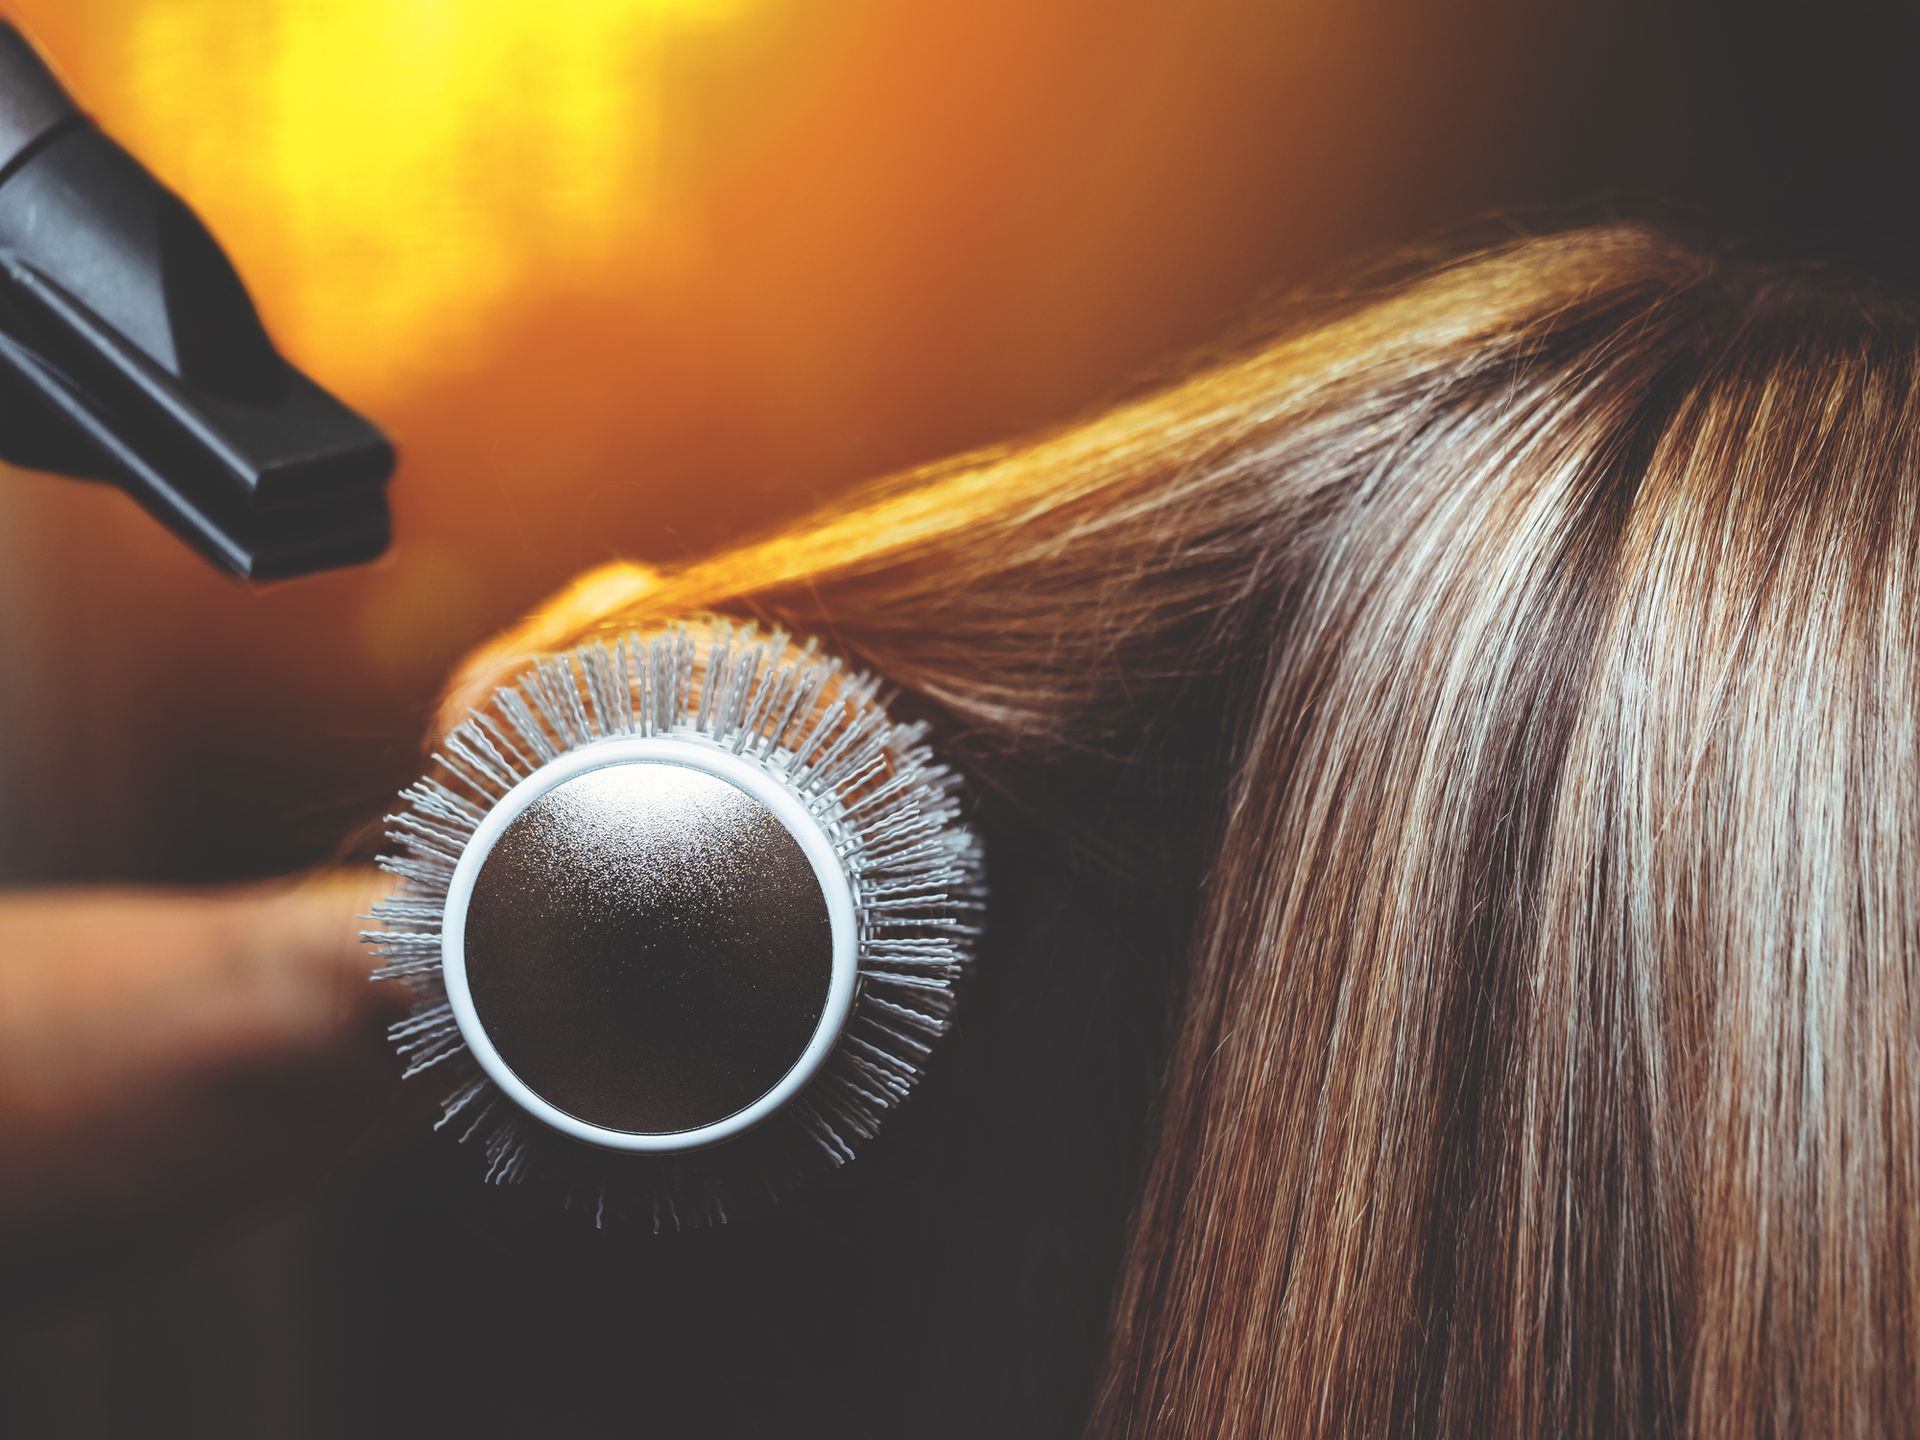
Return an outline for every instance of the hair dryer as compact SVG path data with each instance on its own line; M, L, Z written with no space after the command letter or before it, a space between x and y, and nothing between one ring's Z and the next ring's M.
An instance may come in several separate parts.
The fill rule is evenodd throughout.
M283 577L366 560L383 552L390 534L385 488L396 458L383 433L287 362L269 340L240 277L213 237L186 204L81 112L18 30L0 21L0 458L19 466L115 482L188 543L228 570L253 579Z

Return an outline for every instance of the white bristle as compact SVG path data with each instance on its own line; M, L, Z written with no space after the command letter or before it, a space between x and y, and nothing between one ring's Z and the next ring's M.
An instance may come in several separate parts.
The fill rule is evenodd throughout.
M816 654L812 641L795 653L784 634L716 620L700 639L685 625L598 642L539 660L445 738L431 774L401 793L405 808L386 820L391 851L379 863L400 881L393 894L372 907L377 928L363 934L379 961L374 977L401 981L415 992L414 1013L390 1032L410 1076L429 1069L457 1075L437 1126L479 1143L489 1183L549 1182L569 1206L590 1210L600 1226L634 1216L660 1230L723 1222L730 1211L777 1197L819 1169L842 1166L910 1091L951 1017L955 987L970 965L983 899L981 850L961 819L957 776L933 759L923 725L895 723L882 707L878 680ZM486 813L516 784L561 755L612 737L680 735L721 746L778 776L833 839L852 886L858 922L860 990L834 1053L795 1099L754 1131L712 1149L681 1156L618 1155L580 1144L534 1121L503 1095L470 1056L448 1003L440 963L441 925L454 867Z

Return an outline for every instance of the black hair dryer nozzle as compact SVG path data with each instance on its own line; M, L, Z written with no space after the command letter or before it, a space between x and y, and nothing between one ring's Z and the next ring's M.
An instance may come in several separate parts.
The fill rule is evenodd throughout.
M19 32L0 21L0 459L25 467L113 481L194 547L236 574L260 580L369 560L383 551L390 535L385 488L395 451L379 430L288 363L274 348L239 277L213 237L184 203L80 112Z

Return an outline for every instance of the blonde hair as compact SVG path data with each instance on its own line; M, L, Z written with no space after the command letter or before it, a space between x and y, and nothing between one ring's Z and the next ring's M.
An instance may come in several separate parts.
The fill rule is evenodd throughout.
M1130 1229L1090 1424L1094 1435L1864 1434L1906 1429L1920 1410L1920 1016L1915 1003L1920 881L1920 603L1914 591L1920 532L1920 350L1910 312L1824 276L1721 260L1632 227L1527 241L1399 283L1191 379L1040 440L900 478L811 525L696 565L599 571L471 662L452 708L538 650L698 610L752 611L827 642L898 684L986 794L991 822L1156 885L1190 925L1155 1130Z

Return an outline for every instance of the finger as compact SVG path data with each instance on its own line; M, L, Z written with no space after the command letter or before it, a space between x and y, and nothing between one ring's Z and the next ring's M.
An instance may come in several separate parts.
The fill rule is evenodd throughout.
M291 969L310 988L308 993L327 997L327 1004L314 1006L310 1016L323 1037L329 1028L391 1018L405 1009L407 996L402 986L371 983L374 959L359 936L371 926L371 907L391 890L392 878L371 868L316 871L289 881L270 882L254 891L243 942L255 965Z
M531 656L569 647L599 623L640 606L660 583L660 573L652 568L621 561L588 571L504 632L476 648L456 668L433 723L433 736L441 737L487 698L495 687L513 678Z

